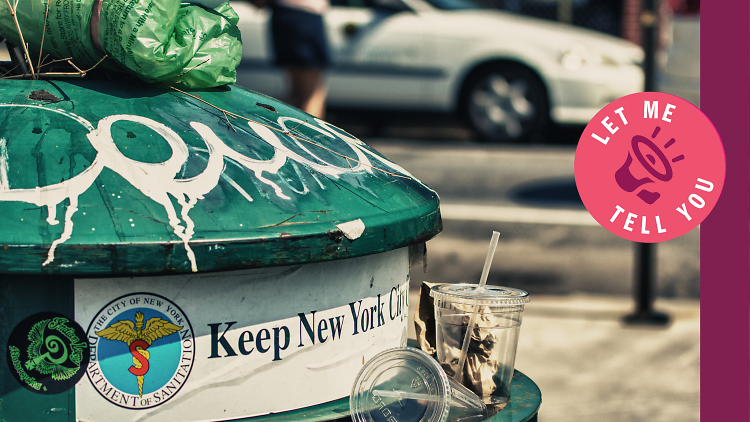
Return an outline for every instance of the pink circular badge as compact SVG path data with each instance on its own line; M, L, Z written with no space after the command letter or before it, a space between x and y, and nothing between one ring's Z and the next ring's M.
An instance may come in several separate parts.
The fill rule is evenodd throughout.
M589 122L580 139L575 154L575 180L582 201L595 220L612 233L629 240L646 243L662 242L683 235L699 225L714 207L723 188L726 162L722 142L713 124L699 109L687 101L669 94L653 92L642 92L622 97L606 106Z

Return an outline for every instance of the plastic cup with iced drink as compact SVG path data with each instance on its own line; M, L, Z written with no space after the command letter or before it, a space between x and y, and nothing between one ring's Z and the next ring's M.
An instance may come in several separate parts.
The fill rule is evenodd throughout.
M529 296L527 292L518 289L496 286L482 286L471 284L445 284L433 287L430 294L434 299L437 358L445 372L480 397L488 405L503 405L508 402L511 394L511 382L524 305L529 302ZM464 346L465 338L469 341L468 346Z
M429 355L419 349L405 347L386 350L376 355L363 366L356 378L350 398L350 413L354 422L481 422L488 418L487 408L479 397L455 381L449 378L437 362Z

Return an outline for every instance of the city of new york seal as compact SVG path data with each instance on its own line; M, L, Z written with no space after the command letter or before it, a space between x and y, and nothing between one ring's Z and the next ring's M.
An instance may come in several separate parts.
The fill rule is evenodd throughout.
M88 367L87 374L93 386L105 399L118 406L131 409L144 409L160 405L176 395L188 379L195 357L195 346L192 328L187 318L177 305L164 297L149 293L132 293L113 300L101 309L89 326L87 334L91 352L91 362Z

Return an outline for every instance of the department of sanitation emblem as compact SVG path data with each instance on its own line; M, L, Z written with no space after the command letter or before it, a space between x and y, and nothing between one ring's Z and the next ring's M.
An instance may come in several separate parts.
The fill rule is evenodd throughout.
M101 309L88 327L87 337L91 350L91 361L87 370L88 377L94 387L104 398L118 406L131 409L144 409L161 405L178 393L187 380L193 365L195 354L195 346L192 328L187 318L178 306L164 297L148 293L133 293L115 299Z

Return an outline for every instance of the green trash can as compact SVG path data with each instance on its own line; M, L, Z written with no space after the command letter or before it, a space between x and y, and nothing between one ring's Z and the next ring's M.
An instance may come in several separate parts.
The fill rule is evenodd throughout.
M441 231L438 196L405 170L340 129L271 98L233 86L185 93L131 81L70 80L0 81L0 341L0 418L4 421L200 421L233 420L315 406L348 396L354 379L365 360L383 350L406 344L410 251Z

